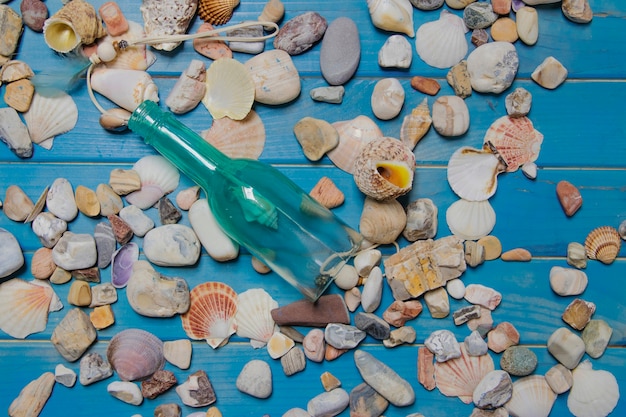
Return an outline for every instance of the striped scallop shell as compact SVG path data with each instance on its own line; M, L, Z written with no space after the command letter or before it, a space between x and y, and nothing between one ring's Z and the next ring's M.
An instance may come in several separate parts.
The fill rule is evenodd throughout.
M228 117L235 120L242 120L247 116L251 109L254 101L255 91L255 85L251 75L247 68L237 60L230 58L220 58L212 63L207 70L205 81L207 86L205 95L201 101L207 108L214 119L218 119L224 117Z
M51 149L53 144L53 140L55 136L65 133L74 128L78 120L78 109L72 97L63 91L59 90L48 89L43 92L35 92L28 111L24 113L24 120L31 138L32 142L38 144L46 149Z
M446 221L452 233L462 239L467 240L476 240L488 235L492 230L495 225L496 215L488 200L478 201L471 201L460 199L451 205L446 212Z
M546 381L544 376L538 375L532 375L518 379L513 384L513 389L511 398L504 406L512 417L546 417L549 415L557 396L550 387Z
M326 153L329 159L340 169L351 174L354 172L354 164L364 145L372 141L383 137L383 133L374 121L365 115L360 115L355 118L350 120L334 122L332 125L336 129L339 136L339 143L335 148Z
M429 65L438 68L449 68L461 61L465 56L468 50L468 45L465 35L465 25L462 18L444 10L442 11L438 20L422 24L417 31L415 37L416 50L421 59Z
M267 292L262 289L250 289L238 295L238 309L235 317L237 325L236 332L238 336L251 339L251 343L256 349L265 346L275 332L278 331L278 327L271 315L271 310L278 308L278 304Z
M241 120L233 120L229 118L214 119L210 129L201 132L202 137L216 148L231 158L237 158L258 159L263 151L266 138L265 128L262 120L254 110L250 110L247 116Z
M188 311L181 316L183 328L190 339L205 340L211 347L215 349L227 343L230 336L235 333L237 327L235 318L238 307L237 294L230 286L220 282L205 282L192 289L190 293L190 306Z
M469 201L479 201L486 200L494 194L497 188L497 175L505 170L505 167L497 156L490 152L465 146L460 148L454 152L449 161L447 169L447 179L452 189L459 197Z
M141 329L136 328L132 328L121 331L112 338L106 352L107 359L120 378L125 381L143 380L149 377L155 372L163 368L165 364L165 359L163 351L163 342L157 337L151 333Z
M36 280L31 282L18 278L14 278L0 284L0 329L13 338L23 339L32 334L45 330L49 312L59 310L62 306L52 287L45 281Z
M584 246L585 247L588 259L598 260L605 264L611 264L616 258L619 253L621 246L621 238L618 232L614 227L608 226L602 226L591 231L586 238Z
M489 144L493 146L497 154L503 159L507 166L507 172L513 172L526 163L535 161L538 157L543 139L543 135L534 128L530 119L526 117L517 117L503 116L498 119L490 126L485 135L483 141L485 145Z
M159 155L150 155L140 158L133 166L133 170L138 173L141 181L141 189L128 194L126 198L129 203L137 206L143 210L153 206L157 202L165 195L173 191L178 187L180 177L179 170L165 158Z
M234 9L239 5L240 1L238 0L199 0L198 5L198 16L204 21L213 25L221 25L226 23L231 19Z

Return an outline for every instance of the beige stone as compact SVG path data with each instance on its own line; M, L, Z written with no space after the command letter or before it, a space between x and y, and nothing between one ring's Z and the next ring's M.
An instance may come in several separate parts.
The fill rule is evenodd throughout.
M77 205L79 211L83 214L90 217L97 217L100 213L100 203L96 194L96 192L84 186L80 185L76 187L75 194L76 205Z
M501 41L513 43L518 40L518 34L517 30L516 23L513 19L506 17L501 17L494 22L491 27L491 36L494 41Z
M25 112L29 110L34 93L34 85L27 79L21 79L7 84L5 91L4 100L7 105L19 112Z

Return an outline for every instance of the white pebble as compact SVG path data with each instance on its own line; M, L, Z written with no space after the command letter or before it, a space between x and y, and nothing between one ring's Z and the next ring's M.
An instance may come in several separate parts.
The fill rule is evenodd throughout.
M446 289L451 297L455 299L459 300L463 298L465 294L465 285L461 279L454 279L449 281L448 281L446 285Z
M237 258L239 251L239 245L227 236L220 227L211 210L207 199L199 199L193 204L189 210L189 221L198 238L209 255L214 259L221 262L228 261Z
M383 282L382 270L378 267L374 267L370 273L364 286L361 297L361 305L364 311L371 313L377 309L381 302Z
M341 289L345 290L349 290L353 288L357 285L359 279L359 275L355 267L351 265L344 265L341 269L336 276L334 281L337 286Z
M136 405L140 405L143 401L143 397L140 389L138 385L132 382L126 381L115 381L110 383L107 387L107 391L114 397L120 400L129 404Z

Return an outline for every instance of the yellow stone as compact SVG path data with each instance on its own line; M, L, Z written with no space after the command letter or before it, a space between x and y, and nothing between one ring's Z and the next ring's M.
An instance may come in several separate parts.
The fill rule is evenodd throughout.
M138 172L132 169L128 170L117 168L110 171L109 184L113 191L119 195L126 195L141 188L141 181Z
M118 214L124 205L122 200L120 196L107 184L102 183L97 186L96 190L96 194L100 203L101 215L104 216L108 216L114 214Z
M341 381L332 374L330 372L326 371L326 372L322 373L320 377L323 386L325 391L330 391L341 386Z
M70 272L62 268L57 266L50 278L50 282L53 284L58 284L56 285L64 284L68 282L69 282L72 277Z
M88 282L76 280L71 284L70 289L68 295L68 302L73 305L81 307L89 306L91 302L91 290Z
M222 417L222 413L220 411L217 407L213 406L208 409L206 413L206 417Z
M25 112L29 109L34 93L34 85L27 79L21 79L7 84L4 97L5 103L19 112Z
M496 259L501 256L502 251L502 247L501 243L497 237L489 235L478 240L477 243L483 245L484 249L485 260L487 261Z
M75 196L76 203L79 211L87 216L92 217L97 217L100 213L100 203L96 194L93 190L81 185L76 187Z
M108 327L112 325L115 321L112 309L110 305L102 305L94 308L89 317L91 322L97 330L100 330Z
M496 20L491 27L491 35L494 41L500 41L514 43L518 38L518 34L516 24L514 20L507 17L503 17Z

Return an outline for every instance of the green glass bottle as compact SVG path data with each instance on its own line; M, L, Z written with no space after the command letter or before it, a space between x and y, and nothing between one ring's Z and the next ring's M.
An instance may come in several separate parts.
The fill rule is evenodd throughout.
M175 118L171 113L161 110L157 104L151 101L144 101L131 115L128 126L204 190L214 215L225 233L264 262L275 272L298 289L309 299L315 301L326 289L341 268L360 247L362 237L275 168L255 160L229 158Z

